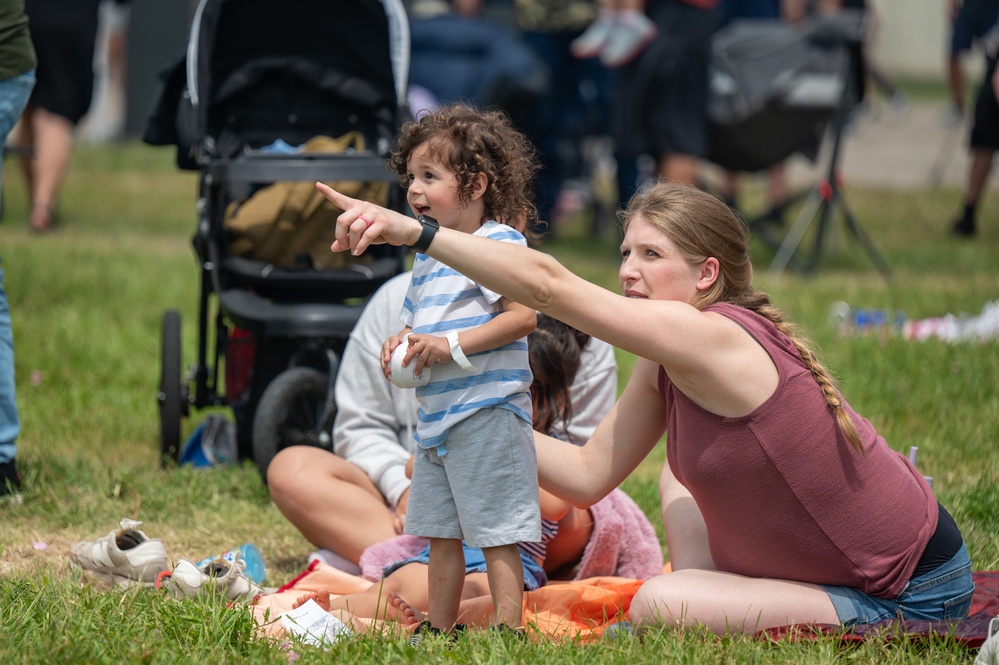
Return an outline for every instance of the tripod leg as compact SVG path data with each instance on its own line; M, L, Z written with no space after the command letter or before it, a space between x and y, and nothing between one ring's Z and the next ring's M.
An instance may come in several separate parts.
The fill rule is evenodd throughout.
M813 250L811 258L805 269L806 273L813 274L817 268L821 255L823 245L835 203L835 185L830 181L821 183L819 187L819 191L821 199L819 210L819 224L815 234Z
M768 270L769 274L774 277L779 277L783 272L794 256L795 252L812 221L823 199L818 190L813 188L805 202L795 221L778 250Z
M847 224L847 228L857 240L864 248L875 265L881 273L886 279L890 278L891 271L888 265L877 250L867 234L859 224L842 197L837 191L836 198Z

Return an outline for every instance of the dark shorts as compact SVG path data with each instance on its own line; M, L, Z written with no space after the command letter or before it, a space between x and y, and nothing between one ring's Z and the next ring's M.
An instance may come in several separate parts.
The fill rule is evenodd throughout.
M999 105L991 81L996 68L996 59L990 59L988 63L983 81L976 100L973 124L969 143L972 148L999 150Z
M708 148L707 96L711 38L717 22L718 10L701 10L677 0L666 0L650 4L649 15L659 29L658 37L634 62L620 70L618 104L615 113L615 133L625 153L659 156L671 154L705 157Z
M994 2L976 3L966 1L955 18L952 28L950 51L952 55L958 55L969 50L974 42L982 38L996 22L998 12Z
M95 82L93 66L96 32L89 32L89 28L71 25L68 21L53 21L37 22L32 18L31 25L33 42L37 57L37 82L29 103L65 118L75 126L90 109Z
M911 579L898 597L889 599L874 597L850 587L836 586L824 586L835 608L841 623L845 626L874 623L883 620L896 618L931 621L951 620L958 621L967 617L974 590L971 573L971 562L966 548L963 544L959 551L947 562L925 574Z

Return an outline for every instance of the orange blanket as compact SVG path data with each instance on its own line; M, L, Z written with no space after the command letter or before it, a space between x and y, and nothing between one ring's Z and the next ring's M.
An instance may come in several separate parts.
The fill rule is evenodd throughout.
M526 625L534 626L545 635L555 638L593 639L600 636L608 625L625 617L632 599L643 581L616 577L594 577L578 581L553 582L535 591L524 593L524 620ZM276 617L292 608L294 601L303 593L324 589L332 595L343 595L360 592L370 587L372 583L360 577L344 573L315 560L303 573L274 593L259 597L254 606L255 617L264 634L277 638L284 637L284 629ZM668 572L670 564L666 564L663 572Z

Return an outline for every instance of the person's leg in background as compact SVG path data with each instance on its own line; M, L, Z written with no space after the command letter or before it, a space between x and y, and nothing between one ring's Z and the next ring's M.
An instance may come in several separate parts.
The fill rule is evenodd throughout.
M22 157L25 172L31 195L30 225L33 231L44 232L50 230L53 225L53 213L55 200L66 171L73 145L73 124L65 118L42 108L32 106L25 114L23 125L22 143L33 147L32 153Z
M655 156L659 178L696 185L698 181L699 160L707 154L708 134L707 108L708 72L711 38L717 23L718 8L701 9L677 0L664 0L650 5L649 16L657 24L658 36L636 60L620 71L621 91L617 98L617 133L624 151L639 154L647 153Z
M33 150L22 159L31 198L30 228L40 233L53 228L53 211L72 151L75 129L90 109L94 88L94 61L100 0L59 1L57 6L50 0L28 0L25 10L30 19L31 38L37 58L37 82L22 121L23 131L21 144Z
M995 3L985 2L951 0L950 5L952 31L949 46L947 69L950 104L948 108L948 122L955 125L961 123L965 115L966 97L962 59L964 55L970 51L977 40L980 44L983 37L996 25L998 10Z
M569 181L580 181L588 176L582 148L584 140L590 136L607 134L613 74L596 60L582 60L572 57L568 46L579 34L579 29L523 30L524 39L549 69L549 89L530 118L523 122L525 132L538 149L543 167L537 178L538 197L537 202L540 218L551 225L555 225L562 214L578 212L590 193L564 187ZM578 183L590 188L591 183ZM556 232L551 226L549 232Z
M978 205L990 173L995 152L999 147L999 105L992 84L992 78L996 70L997 58L992 56L989 60L975 106L975 116L970 141L971 158L964 197L964 209L962 215L953 223L952 232L958 236L971 237L977 233L976 221Z
M20 480L16 462L16 441L20 431L20 423L15 394L13 333L8 302L4 287L2 261L0 257L0 497L19 488ZM34 84L34 70L0 82L0 146L5 143L8 135L24 109Z
M16 442L20 429L20 425L15 396L13 336L9 308L3 284L3 270L0 266L0 497L19 489L20 480L16 463Z
M947 123L956 125L962 123L965 113L965 91L962 58L971 48L973 40L971 29L958 6L958 0L951 0L951 37L949 45L947 68L947 79L950 96L950 102L947 113Z

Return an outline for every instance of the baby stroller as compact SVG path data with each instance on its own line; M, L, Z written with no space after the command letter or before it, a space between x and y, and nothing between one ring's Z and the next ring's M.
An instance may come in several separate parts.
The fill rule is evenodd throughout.
M843 201L837 172L843 128L848 114L859 100L858 59L864 24L863 11L844 10L832 15L815 15L794 26L772 20L738 20L718 32L713 39L709 112L710 127L709 160L730 170L752 172L772 167L797 152L815 161L823 135L830 135L830 155L825 169L826 177L814 187L792 196L784 205L806 200L792 230L782 239L775 237L767 216L747 220L749 226L776 254L770 271L778 275L791 260L813 216L818 215L820 221L811 258L794 261L797 267L808 273L816 268L830 212L835 207L842 211L848 229L862 245L882 273L888 275L888 267Z
M163 315L159 403L161 452L164 463L178 459L182 420L193 408L230 407L235 415L238 457L253 459L266 479L266 468L278 450L297 443L332 448L331 433L336 406L332 389L344 347L370 293L405 268L405 249L381 246L359 259L329 252L333 222L339 212L324 200L311 199L289 215L290 201L315 194L315 181L335 182L334 187L359 186L362 193L382 192L388 205L400 211L405 202L385 161L401 121L408 115L406 100L409 45L408 23L400 0L353 0L344 3L319 0L201 0L195 12L185 53L161 72L162 85L143 139L155 145L176 145L178 166L199 171L198 224L192 241L200 271L197 361L188 374L181 375L181 314L172 308ZM274 210L279 219L239 225L249 211ZM300 242L302 233L311 234L312 244ZM274 252L275 237L285 242Z
M811 188L792 196L785 206L804 199L805 203L792 228L782 240L775 237L766 217L747 220L750 227L776 254L770 270L776 276L793 260L799 269L809 273L817 267L828 222L834 208L842 213L848 231L861 244L882 274L888 277L889 268L846 205L839 184L838 163L846 118L860 99L862 89L861 44L864 25L864 12L845 9L833 15L813 15L799 25L789 26L777 21L734 21L714 38L709 115L711 121L709 160L735 171L756 171L771 167L797 152L815 160L823 135L829 135L831 145L824 179ZM815 216L819 218L811 257L804 261L794 253Z

